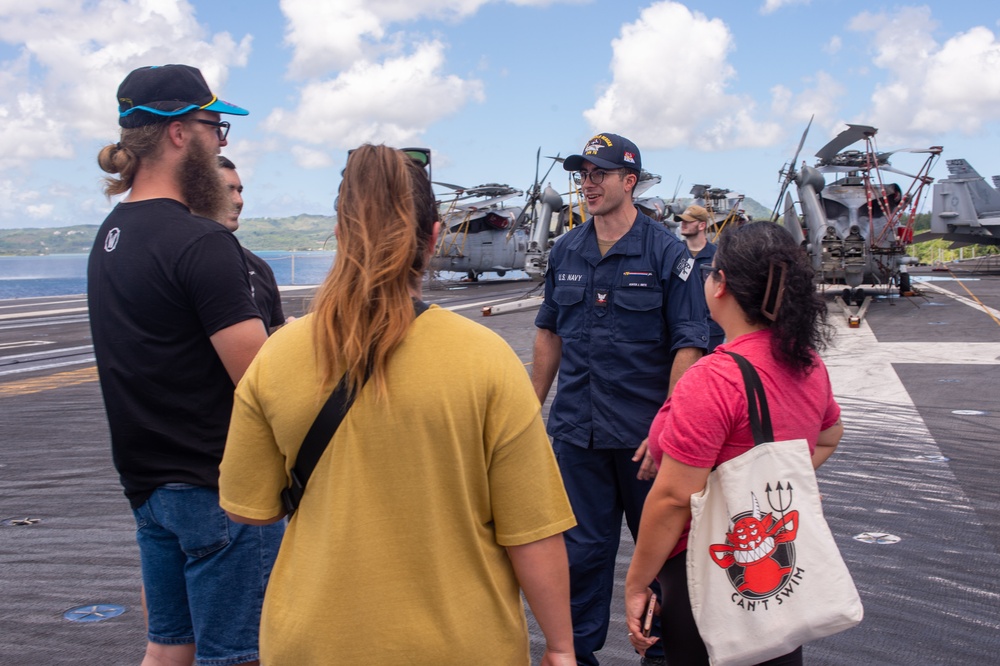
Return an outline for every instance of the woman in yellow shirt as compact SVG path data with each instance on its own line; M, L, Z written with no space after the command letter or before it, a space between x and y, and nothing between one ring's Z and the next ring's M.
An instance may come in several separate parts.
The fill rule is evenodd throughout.
M526 371L510 347L490 330L434 305L415 318L422 276L439 229L436 204L425 171L402 152L385 146L366 145L350 153L337 204L338 260L317 295L312 313L280 329L262 349L237 389L233 418L221 468L220 503L234 520L255 523L281 520L286 513L279 498L306 432L342 375L357 396L312 474L300 505L290 522L266 592L261 623L261 655L263 664L370 663L455 664L484 663L529 664L527 625L519 592L522 588L547 641L544 664L574 664L566 556L561 533L575 524Z

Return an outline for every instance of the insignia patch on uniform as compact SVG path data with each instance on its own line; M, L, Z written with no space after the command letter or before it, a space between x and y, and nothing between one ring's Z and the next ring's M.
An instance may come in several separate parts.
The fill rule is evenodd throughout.
M600 307L607 307L608 299L608 291L596 290L595 293L595 306Z
M695 263L694 259L689 257L690 258L683 258L678 261L674 269L675 274L682 280L685 282L693 270Z

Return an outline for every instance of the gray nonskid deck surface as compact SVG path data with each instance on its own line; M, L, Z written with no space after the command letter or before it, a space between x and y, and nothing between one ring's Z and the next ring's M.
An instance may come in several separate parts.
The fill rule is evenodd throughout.
M826 515L865 603L866 617L860 627L805 646L809 664L1000 664L1000 498L1000 446L997 435L1000 424L1000 326L983 312L930 289L920 299L877 300L861 330L840 325L836 345L825 354L847 430L840 448L819 474ZM0 587L7 611L0 615L0 664L135 664L141 660L144 629L137 598L140 581L133 520L111 464L106 423L98 383L75 375L75 382L59 382L61 370L0 377L0 519L37 518L42 521L29 527L0 526ZM637 664L621 619L623 579L632 551L631 538L623 528L608 643L600 655L602 664ZM499 332L527 364L531 355L533 310L481 319L477 306L459 311ZM121 604L129 608L123 615L100 623L74 624L61 618L65 609L89 603ZM426 293L427 299L450 306L474 303L504 289L504 285ZM0 342L60 337L60 327L5 329L0 325ZM1000 278L987 277L966 285L989 306L1000 308ZM860 543L851 537L866 531L899 536L898 544ZM3 388L53 375L52 387L3 392ZM533 656L540 657L543 641L531 621ZM955 283L937 282L957 295L968 295ZM69 339L79 337L76 330L61 333Z

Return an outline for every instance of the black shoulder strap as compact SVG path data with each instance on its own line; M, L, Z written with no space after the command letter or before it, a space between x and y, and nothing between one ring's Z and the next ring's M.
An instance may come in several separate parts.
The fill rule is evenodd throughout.
M304 439L297 456L295 464L290 472L291 480L290 486L281 491L281 499L289 518L294 513L302 499L305 487L318 462L353 403L357 395L349 395L346 373L338 383L336 387L320 411ZM415 316L419 317L430 306L414 297L413 302ZM366 371L365 384L369 377Z
M763 386L758 374L750 362L740 355L733 352L726 351L737 363L743 376L747 398L751 428L754 439L755 445L775 441L766 397Z

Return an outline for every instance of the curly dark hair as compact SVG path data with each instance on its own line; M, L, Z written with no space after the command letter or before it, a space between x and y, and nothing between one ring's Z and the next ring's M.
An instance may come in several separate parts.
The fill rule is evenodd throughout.
M827 312L825 302L816 292L813 281L814 271L805 252L782 226L766 221L760 221L729 229L720 235L714 267L724 273L727 288L743 311L748 323L766 325L772 332L772 351L780 361L801 373L808 373L814 365L814 352L824 349L828 342L830 331L826 318ZM784 271L784 293L774 313L778 280ZM774 320L764 312L765 308L774 315ZM768 294L769 276L773 283Z

